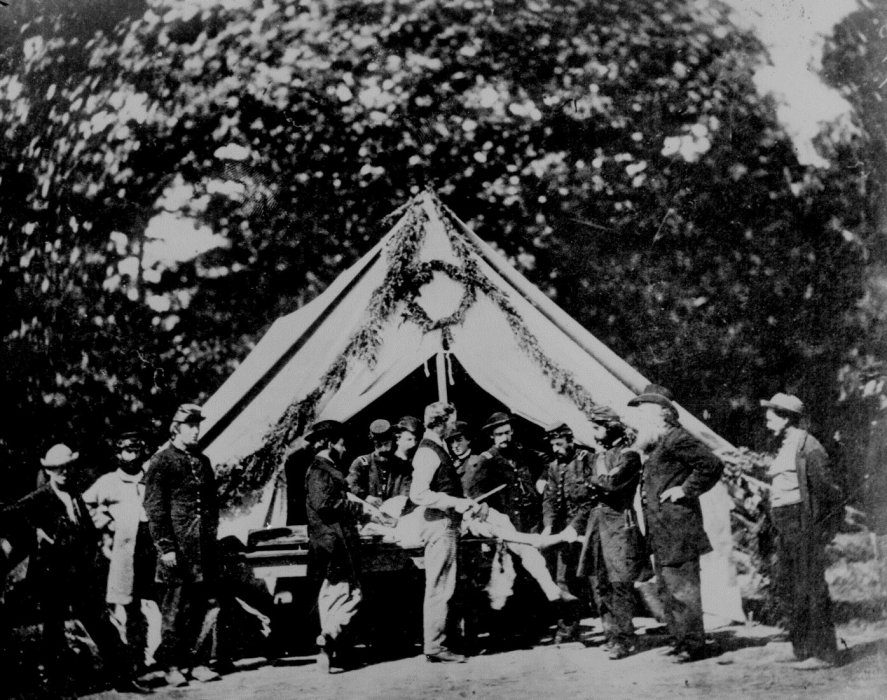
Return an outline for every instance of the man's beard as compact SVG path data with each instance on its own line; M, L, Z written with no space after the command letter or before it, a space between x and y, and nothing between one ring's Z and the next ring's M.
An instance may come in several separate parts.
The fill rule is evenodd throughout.
M648 424L640 427L636 438L635 443L644 449L649 450L653 448L669 430L669 426L664 422L656 424Z

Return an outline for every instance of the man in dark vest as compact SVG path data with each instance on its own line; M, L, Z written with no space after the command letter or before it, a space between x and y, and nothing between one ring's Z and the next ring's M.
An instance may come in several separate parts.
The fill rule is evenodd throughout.
M677 409L670 399L670 391L656 385L649 385L642 393L630 401L628 405L638 408L635 418L638 434L632 447L641 453L644 465L641 480L641 497L647 536L665 609L667 626L673 639L672 653L677 663L691 662L704 657L705 649L699 557L713 550L704 529L699 496L712 488L721 476L723 464L710 450L679 426Z
M436 402L427 406L424 413L425 433L413 458L413 479L409 497L417 506L424 507L425 576L426 580L423 610L424 652L429 662L460 663L465 661L465 657L450 650L446 645L447 619L457 580L457 552L461 518L464 513L473 513L480 506L463 496L462 485L443 437L456 422L456 411L454 405L444 402Z
M217 577L216 545L219 514L214 473L207 457L200 453L197 446L203 414L200 407L194 404L183 404L177 410L170 424L171 443L151 459L145 478L144 505L152 538L160 558L157 567L157 580L163 587L161 606L162 617L161 642L155 655L156 661L167 669L166 679L169 686L185 686L188 682L185 672L192 680L203 682L218 679L218 675L195 657L195 648L206 614L216 606L215 582Z
M319 648L318 669L328 674L333 666L344 667L348 664L342 634L357 612L361 599L359 538L355 516L347 498L348 487L339 465L345 450L342 425L337 421L325 420L313 425L306 436L315 451L315 457L306 474L306 505L312 576L321 583L318 598L321 633L317 640Z

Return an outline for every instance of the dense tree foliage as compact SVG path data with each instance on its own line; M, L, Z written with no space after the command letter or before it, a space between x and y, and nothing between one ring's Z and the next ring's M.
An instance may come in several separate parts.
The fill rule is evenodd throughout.
M864 222L867 258L867 277L863 294L858 305L858 324L870 330L861 341L852 347L840 372L842 414L846 421L843 432L850 455L851 478L854 474L853 465L859 466L868 441L870 420L879 409L880 397L887 397L887 233L887 85L887 0L866 0L860 7L837 26L827 45L823 62L823 76L844 95L853 106L858 133L858 158L845 166L858 174L864 192L859 205Z
M746 443L750 426L759 422L756 399L784 388L800 392L827 419L837 391L836 371L863 331L855 310L862 291L866 214L858 171L850 167L860 150L824 137L820 147L837 166L824 171L800 166L769 102L758 96L750 79L761 48L733 27L717 4L676 0L403 0L307 2L225 0L217 4L154 1L144 15L86 42L51 29L28 35L0 83L0 121L7 155L0 167L4 364L8 401L17 416L1 432L5 452L15 461L44 447L24 440L22 428L39 423L54 437L68 430L97 441L122 413L161 416L179 399L199 399L217 386L273 319L312 297L379 237L385 215L428 185L484 238L494 243L572 315L649 377L672 387L680 400L731 439ZM169 220L199 222L223 238L225 244L185 262L151 265L146 225L165 209ZM83 69L67 70L72 54L84 59Z

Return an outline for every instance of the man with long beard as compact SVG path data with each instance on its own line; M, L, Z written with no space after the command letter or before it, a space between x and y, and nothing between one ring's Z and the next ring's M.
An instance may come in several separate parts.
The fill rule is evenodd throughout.
M667 625L674 644L668 653L675 656L675 663L687 663L704 657L705 649L699 557L713 550L704 529L699 496L712 488L721 476L723 464L710 450L684 430L678 422L678 412L667 389L651 384L627 405L638 408L635 418L638 434L633 447L641 453L644 464L641 480L641 496L648 541L654 558L654 566L665 608Z

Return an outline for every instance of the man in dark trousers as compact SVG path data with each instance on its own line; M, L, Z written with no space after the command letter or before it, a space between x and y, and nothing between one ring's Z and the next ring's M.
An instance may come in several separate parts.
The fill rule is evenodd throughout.
M425 543L425 595L423 609L424 652L429 662L446 663L462 663L466 658L446 647L447 620L457 580L457 552L462 514L474 512L480 507L469 499L463 497L462 485L443 437L456 423L456 411L454 405L444 402L435 402L427 406L424 413L425 433L413 458L413 477L409 498L417 505L425 508L422 538Z
M549 427L546 431L555 459L549 464L543 496L543 535L570 530L577 535L585 532L591 507L587 482L590 475L591 452L575 445L572 430L564 423L558 423ZM582 544L576 541L559 544L555 553L556 580L561 589L580 599L586 591L582 590L582 580L578 575L578 567ZM557 643L577 640L579 631L578 620L573 616L559 619L555 639Z
M596 453L592 458L588 483L592 505L579 565L579 574L590 576L594 597L602 622L610 659L617 660L631 655L636 650L633 620L634 598L634 583L646 568L647 559L633 504L642 466L640 456L636 451L623 449L622 443L627 436L623 425L617 423L603 426L599 443L606 451Z
M100 550L99 537L85 504L74 488L74 475L79 455L62 443L52 447L41 462L47 477L46 482L30 494L0 512L0 537L7 538L21 548L21 556L30 555L26 582L34 593L39 609L39 618L42 623L42 648L49 689L60 696L70 694L68 680L77 661L69 650L65 634L65 624L68 619L78 619L97 646L115 688L122 691L144 693L150 692L133 681L135 669L119 635L107 615L104 604L104 589L97 564Z
M306 506L312 577L320 583L318 606L321 630L316 642L319 647L318 670L328 674L334 666L342 668L349 665L342 635L356 613L362 599L360 580L361 571L358 533L356 519L347 498L349 490L340 465L345 449L343 427L338 421L323 420L311 427L305 437L312 446L316 455L305 476Z
M638 434L633 447L641 453L644 465L641 480L641 498L648 542L652 553L669 631L673 638L673 646L669 653L675 656L676 663L685 663L703 658L705 650L699 557L713 550L704 529L699 496L712 488L722 475L723 464L711 451L683 429L678 422L678 414L667 389L650 384L642 393L630 401L628 405L638 408L635 416Z
M203 415L200 407L194 404L183 404L177 410L170 424L171 444L153 457L146 473L144 504L150 531L159 555L156 578L163 588L161 604L162 619L161 643L155 654L156 661L167 669L166 680L170 686L185 686L188 682L185 673L193 680L201 682L218 679L218 675L195 657L194 652L206 614L217 605L214 587L216 579L216 547L219 513L214 474L208 458L198 452L197 447Z

